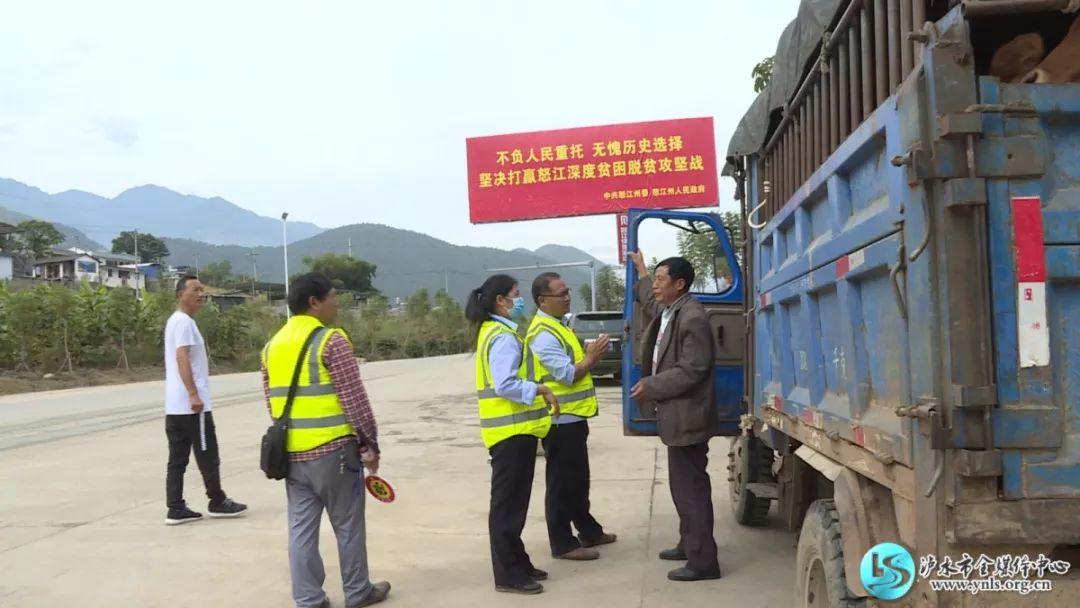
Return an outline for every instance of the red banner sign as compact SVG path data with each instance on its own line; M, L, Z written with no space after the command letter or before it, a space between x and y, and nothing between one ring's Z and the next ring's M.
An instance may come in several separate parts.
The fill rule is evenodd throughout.
M628 227L628 213L621 213L616 216L618 235L618 259L620 265L625 265L626 258Z
M712 118L695 118L602 126L472 138L466 140L471 222L478 223L617 213L633 208L676 208L712 206L718 203L717 171Z

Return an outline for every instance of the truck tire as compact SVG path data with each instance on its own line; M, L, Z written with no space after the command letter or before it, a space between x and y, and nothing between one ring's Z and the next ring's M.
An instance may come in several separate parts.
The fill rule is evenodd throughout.
M769 498L759 498L745 488L749 483L770 482L775 481L772 472L773 450L756 438L742 435L732 438L728 454L729 488L729 498L736 521L741 525L758 526L765 524L772 502Z
M799 608L866 608L866 599L854 597L849 589L846 580L839 519L833 500L817 500L810 505L804 519L799 539L796 560L795 606Z

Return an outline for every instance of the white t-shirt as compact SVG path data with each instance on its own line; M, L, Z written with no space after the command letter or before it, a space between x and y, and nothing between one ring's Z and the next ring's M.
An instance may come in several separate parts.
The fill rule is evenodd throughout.
M193 414L190 403L187 390L180 375L176 354L180 347L189 346L189 356L192 374L198 393L204 405L204 411L211 411L211 403L209 385L209 363L204 340L193 318L181 311L176 311L168 319L164 334L164 346L166 377L166 395L165 404L166 414L173 415Z

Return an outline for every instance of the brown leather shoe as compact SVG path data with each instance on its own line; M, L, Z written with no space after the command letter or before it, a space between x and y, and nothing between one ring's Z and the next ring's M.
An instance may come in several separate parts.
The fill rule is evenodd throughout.
M580 547L563 554L555 556L556 559L561 559L575 561L589 561L599 559L599 552L593 549L582 547Z
M588 548L615 543L618 535L610 533L605 533L595 539L589 540L582 538L580 540L583 547Z

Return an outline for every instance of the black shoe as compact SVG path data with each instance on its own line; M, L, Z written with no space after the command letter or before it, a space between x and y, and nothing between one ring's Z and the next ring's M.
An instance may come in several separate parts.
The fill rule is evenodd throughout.
M327 596L319 606L318 608L329 608L331 607L331 603L329 598Z
M382 582L374 583L372 589L367 598L348 608L361 608L383 602L386 600L391 589L390 583L383 580Z
M548 573L545 571L539 569L533 568L529 574L530 578L534 581L542 581L548 579Z
M697 571L688 567L684 567L673 570L668 573L669 580L686 582L690 581L713 580L721 578L721 572L718 566L705 571Z
M658 557L662 560L673 561L686 561L687 557L684 550L677 548L667 549L660 552Z
M219 502L210 502L208 508L209 516L213 518L228 518L242 516L247 510L247 506L241 503L236 502L231 499L227 498Z
M186 505L181 508L170 508L167 513L167 516L165 521L166 525L178 525L203 519L201 514L190 509Z
M544 587L540 584L534 581L529 581L529 582L508 586L496 585L496 592L509 593L527 595L533 595L542 593L544 591Z

